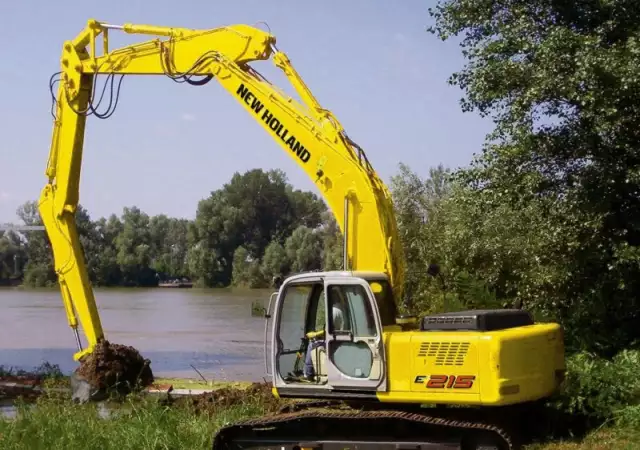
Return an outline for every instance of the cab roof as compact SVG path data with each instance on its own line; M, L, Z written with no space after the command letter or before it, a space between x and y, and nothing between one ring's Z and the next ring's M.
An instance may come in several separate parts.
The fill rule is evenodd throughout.
M283 284L296 281L302 281L306 279L323 278L329 277L333 278L348 277L357 277L369 280L371 279L388 281L388 275L382 272L368 271L318 271L316 272L305 272L291 276L285 279Z

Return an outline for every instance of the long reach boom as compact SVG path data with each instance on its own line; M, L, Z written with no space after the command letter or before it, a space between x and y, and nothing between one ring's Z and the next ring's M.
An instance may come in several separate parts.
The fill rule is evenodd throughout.
M313 181L333 212L345 239L345 270L376 271L388 274L396 299L401 296L404 269L390 194L368 161L363 150L347 136L342 126L330 111L321 106L291 64L286 54L276 49L276 37L253 26L236 25L204 30L129 24L118 26L89 20L85 29L73 40L64 43L59 84L55 102L53 137L46 172L48 181L41 193L39 210L52 247L56 271L69 324L75 332L78 348L73 359L78 360L92 352L96 344L104 335L76 227L75 214L79 199L79 188L86 117L92 114L107 119L113 112L99 113L95 104L97 75L108 74L113 88L115 75L164 75L178 82L202 86L214 77L298 164ZM300 97L300 102L289 97L254 70L248 63L271 58L284 73ZM120 30L126 33L156 36L152 40L109 51L109 30ZM78 316L87 339L87 348L83 349L77 329ZM98 36L102 36L102 55L97 53ZM116 103L119 94L121 78L117 85Z

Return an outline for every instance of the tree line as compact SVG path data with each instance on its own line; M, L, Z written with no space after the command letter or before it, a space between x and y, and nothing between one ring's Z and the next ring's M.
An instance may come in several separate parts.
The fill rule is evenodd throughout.
M254 169L242 174L236 173L227 184L198 203L195 220L169 217L163 214L150 216L136 207L125 207L121 215L112 214L107 218L92 219L86 209L80 205L76 213L76 222L91 282L96 286L153 286L166 279L185 278L194 280L197 286L208 287L245 286L256 288L270 286L274 277L307 270L317 270L324 267L332 269L340 268L342 247L339 228L323 201L313 193L294 189L282 171ZM24 235L8 230L0 239L0 280L5 284L20 282L33 287L49 286L56 283L51 247L45 233L34 231ZM42 225L35 201L24 203L16 212L26 225Z
M596 230L586 237L582 232L587 211L576 209L568 199L531 198L525 206L491 189L474 187L463 177L469 177L470 169L455 171L437 165L424 178L402 163L390 184L407 265L405 306L419 314L446 310L492 307L524 307L542 319L557 320L576 332L568 334L569 346L610 354L635 343L638 323L638 256L634 247L601 238ZM234 175L229 182L198 203L195 220L148 215L136 207L124 208L123 215L93 220L82 206L77 210L76 221L91 281L96 286L154 286L161 280L186 277L203 287L247 286L252 288L271 287L273 278L303 271L340 269L342 264L342 235L326 204L314 193L293 189L282 172L257 169ZM56 283L51 249L45 233L35 231L24 236L8 231L0 238L0 279L20 280L27 286L46 286ZM18 209L18 216L28 225L41 224L35 201L27 203ZM426 275L431 264L438 264L441 272L437 278ZM611 258L621 245L626 251L627 259Z

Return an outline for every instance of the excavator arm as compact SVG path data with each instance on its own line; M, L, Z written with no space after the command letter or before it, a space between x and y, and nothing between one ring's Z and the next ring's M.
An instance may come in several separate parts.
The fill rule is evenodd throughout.
M97 75L164 75L178 82L201 86L215 78L306 173L315 184L332 211L345 238L345 269L381 272L388 274L396 299L401 297L404 268L390 193L371 166L362 149L348 137L338 120L316 100L285 54L277 49L274 35L244 24L205 30L197 30L128 24L117 26L90 20L86 28L72 41L65 42L61 60L60 82L55 98L53 138L46 173L48 181L41 194L39 210L52 247L56 271L69 324L75 333L79 351L73 355L76 360L91 352L98 341L104 336L75 223L75 214L79 199L79 188L86 117L92 114L105 119L112 113L100 114L94 104ZM300 97L299 101L289 97L254 70L248 63L270 58L282 70ZM153 35L152 40L110 51L108 42L109 32L115 29L131 34ZM79 319L88 342L87 348L83 350L77 328ZM102 53L98 56L96 48L100 35L102 39Z

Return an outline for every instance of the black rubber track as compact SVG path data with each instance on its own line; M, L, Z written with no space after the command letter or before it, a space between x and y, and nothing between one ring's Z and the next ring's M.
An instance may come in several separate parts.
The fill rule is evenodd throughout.
M409 443L421 442L427 444L456 441L462 443L474 436L482 434L499 437L501 450L518 450L519 446L515 445L512 438L505 429L493 424L482 421L473 421L442 417L421 412L411 412L392 410L360 411L351 409L344 411L308 411L280 414L241 421L222 428L214 437L213 450L230 450L244 448L258 448L262 446L274 448L280 447L279 442L294 442L335 441L347 444L359 441Z

